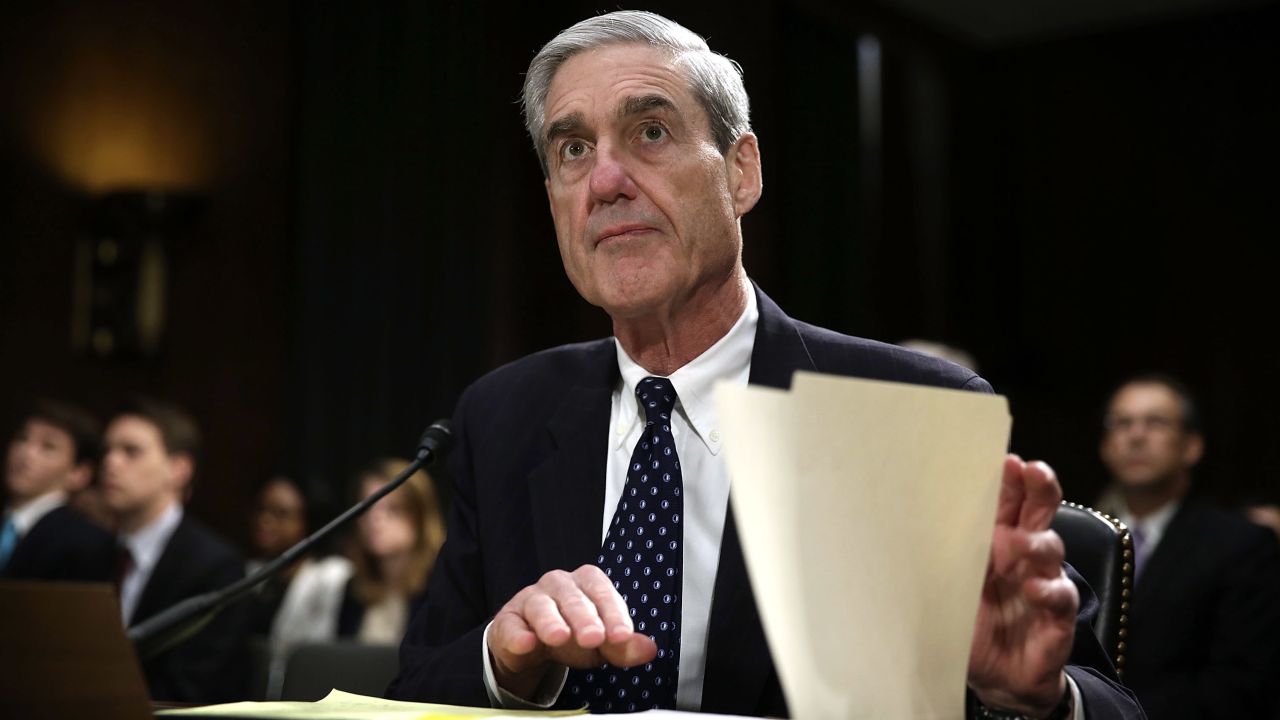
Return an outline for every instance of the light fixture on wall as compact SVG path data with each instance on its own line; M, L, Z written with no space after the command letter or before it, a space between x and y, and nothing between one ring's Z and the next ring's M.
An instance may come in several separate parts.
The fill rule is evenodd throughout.
M160 351L166 321L169 278L169 257L173 241L185 235L202 203L199 195L161 191L130 190L113 192L96 198L87 212L84 232L76 243L72 329L72 347L76 352L100 358L150 358Z

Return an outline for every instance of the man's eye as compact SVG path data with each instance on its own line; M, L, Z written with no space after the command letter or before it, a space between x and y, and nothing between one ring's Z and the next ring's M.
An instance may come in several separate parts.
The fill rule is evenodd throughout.
M566 160L571 160L583 157L587 151L587 144L580 140L573 140L565 143L562 147L562 157Z
M651 142L656 142L663 139L667 135L667 131L662 126L655 124L649 124L642 130L642 135L645 140Z

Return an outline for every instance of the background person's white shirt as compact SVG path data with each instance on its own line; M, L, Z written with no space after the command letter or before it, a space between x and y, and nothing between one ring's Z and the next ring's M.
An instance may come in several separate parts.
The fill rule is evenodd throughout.
M55 490L37 497L18 507L12 507L8 514L14 525L18 542L46 515L66 503L67 499L66 492Z
M167 544L183 518L183 509L181 503L173 503L154 521L132 533L120 533L118 541L130 551L133 563L131 568L125 575L120 586L120 597L122 616L125 626L129 625L145 588Z

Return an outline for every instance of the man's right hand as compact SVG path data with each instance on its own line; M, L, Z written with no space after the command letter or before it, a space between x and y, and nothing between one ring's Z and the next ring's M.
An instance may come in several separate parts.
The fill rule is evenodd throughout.
M627 606L603 571L595 565L583 565L571 573L560 570L548 572L535 584L520 590L495 616L488 633L489 649L498 686L518 697L530 699L549 670L556 664L585 669L608 662L619 667L629 667L649 662L656 656L657 646L648 636L635 633Z

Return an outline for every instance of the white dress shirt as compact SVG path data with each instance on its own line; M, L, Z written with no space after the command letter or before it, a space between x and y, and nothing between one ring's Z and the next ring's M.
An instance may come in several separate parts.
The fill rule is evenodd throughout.
M729 470L721 453L724 440L712 395L713 385L720 380L747 385L758 315L754 290L747 285L747 308L727 334L699 356L668 377L678 396L672 432L682 467L685 523L679 672L676 699L678 709L696 711L701 707L708 626L730 486ZM618 343L617 353L623 384L613 392L610 428L610 451L607 459L605 506L601 537L603 542L626 483L626 472L646 421L635 396L635 387L650 373L633 361Z
M668 377L678 396L671 428L682 467L685 526L681 610L681 653L676 699L678 709L696 711L701 707L708 626L730 486L728 470L721 452L724 440L712 396L713 384L720 380L747 385L759 313L754 288L744 281L747 307L725 336L693 360ZM615 340L621 381L612 394L601 539L603 543L625 486L627 469L645 421L635 396L635 387L651 374L632 359ZM498 688L488 656L487 628L483 645L486 688L495 706L514 708L548 707L557 700L568 671L553 673L542 683L531 704Z
M120 591L122 618L125 625L129 625L145 588L167 544L183 518L183 509L181 503L172 503L155 521L132 533L121 533L117 541L131 552L133 564L122 580Z
M17 538L19 542L45 515L66 503L67 499L66 493L61 491L52 491L29 501L20 507L12 508L8 514L14 525Z
M1147 560L1155 550L1174 515L1182 503L1178 499L1167 503L1159 509L1139 519L1126 506L1122 506L1117 513L1117 517L1129 527L1143 536L1142 547L1143 563Z

